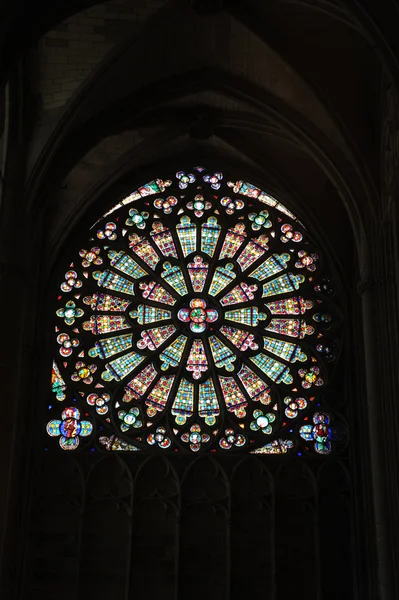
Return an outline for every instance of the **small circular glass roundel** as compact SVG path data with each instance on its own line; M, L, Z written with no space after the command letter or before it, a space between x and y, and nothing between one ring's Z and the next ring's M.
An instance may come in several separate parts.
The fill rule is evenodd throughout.
M84 244L62 273L55 317L55 357L52 376L52 392L58 402L49 402L52 419L46 428L50 436L58 438L62 449L74 450L92 444L103 450L167 452L246 452L280 454L292 451L302 439L308 450L327 454L338 435L332 424L332 417L318 408L328 426L328 444L314 424L315 405L320 406L319 391L323 389L338 348L334 333L337 323L330 279L323 274L322 260L301 223L286 207L253 184L198 166L162 180L156 178L116 204L91 229Z
M178 313L178 319L185 323L189 323L190 330L194 333L201 333L205 331L208 323L212 323L218 319L218 314L217 309L207 308L207 303L204 299L196 298L189 301L189 307L180 309Z

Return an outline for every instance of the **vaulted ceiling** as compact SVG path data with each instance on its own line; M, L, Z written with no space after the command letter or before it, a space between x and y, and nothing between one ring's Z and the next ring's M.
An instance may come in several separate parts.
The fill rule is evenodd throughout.
M236 175L261 184L297 212L304 222L318 225L323 244L333 248L341 264L364 234L364 227L378 215L384 169L382 123L387 119L385 98L397 75L399 12L393 1L360 3L350 0L269 0L226 1L150 0L111 0L101 3L90 0L42 0L36 3L20 0L3 7L1 63L4 83L9 81L9 104L23 94L25 152L25 200L27 213L46 216L46 246L55 251L67 237L75 223L105 194L118 196L147 177L162 176L162 171L198 159L228 166Z

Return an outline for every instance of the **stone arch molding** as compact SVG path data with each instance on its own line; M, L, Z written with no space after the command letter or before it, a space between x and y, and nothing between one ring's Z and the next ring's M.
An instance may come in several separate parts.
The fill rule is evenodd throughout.
M156 37L159 48L159 23L155 20L148 35L144 33L124 41L120 47L105 57L96 72L91 75L71 100L48 141L32 172L28 192L31 197L42 198L42 183L50 172L56 172L62 155L65 164L65 152L70 156L72 141L76 139L79 130L96 117L93 111L94 104L97 116L104 122L107 111L118 113L120 104L128 99L141 114L140 98L145 87L169 85L173 102L173 88L179 90L179 103L195 88L196 72L214 70L210 77L198 77L198 88L213 88L224 96L232 96L231 90L240 90L234 101L244 105L257 113L269 105L274 106L275 115L295 106L295 112L291 116L291 123L303 121L303 129L317 136L321 136L318 141L319 148L331 143L328 162L330 167L325 164L325 170L331 169L332 156L339 160L338 172L346 171L346 190L342 193L343 197L367 195L371 204L370 193L364 183L365 178L370 179L361 162L357 162L349 142L350 136L342 129L338 115L327 109L307 79L272 47L265 38L255 35L248 24L242 25L238 15L231 16L224 13L213 16L211 30L226 29L228 24L241 30L236 32L237 38L251 40L250 55L252 63L263 62L274 66L276 74L268 79L266 75L251 73L248 65L240 70L221 58L219 65L212 64L207 57L204 32L208 20L195 15L188 6L187 21L193 23L197 44L190 43L190 47L196 47L196 52L180 53L177 57L171 54L171 45L164 40L168 65L157 73L150 65L153 55L151 51L151 35ZM355 231L359 231L359 215L353 199L353 205L350 209ZM151 61L147 65L137 58L143 50L143 44L148 44L148 51L143 54ZM178 21L170 17L170 28L179 27ZM133 70L136 75L130 79L121 75ZM306 148L315 161L315 149ZM113 88L112 102L106 91ZM221 98L219 108L224 109L225 99ZM295 143L303 145L294 132ZM281 79L281 73L287 73L286 81ZM179 66L175 59L187 62ZM188 35L187 28L180 35ZM230 78L231 83L222 84ZM172 77L168 84L168 73ZM218 36L214 32L210 38ZM153 17L159 20L159 15Z

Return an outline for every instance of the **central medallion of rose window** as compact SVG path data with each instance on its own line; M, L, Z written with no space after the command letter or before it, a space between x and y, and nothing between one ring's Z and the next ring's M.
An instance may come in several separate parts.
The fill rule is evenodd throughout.
M190 330L194 333L201 333L205 331L208 323L214 323L218 318L218 313L216 309L211 308L207 308L207 303L205 300L198 298L193 298L189 304L189 308L183 308L179 310L178 315L179 320L186 323L189 323Z

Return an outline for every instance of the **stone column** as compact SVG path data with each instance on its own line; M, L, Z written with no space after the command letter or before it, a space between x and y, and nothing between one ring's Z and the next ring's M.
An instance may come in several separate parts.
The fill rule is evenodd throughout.
M399 440L398 436L399 416L398 392L399 382L398 280L396 274L399 258L395 244L394 224L390 221L375 228L373 249L370 253L365 252L363 259L363 280L359 287L362 304L366 386L369 427L369 446L374 509L376 546L378 569L378 597L382 600L394 600L399 597L396 557L399 551L399 490L398 486L399 466Z
M1 433L0 482L0 597L18 598L22 581L23 552L25 547L25 528L29 495L30 461L33 433L31 425L36 411L35 394L35 375L37 368L35 361L34 345L39 284L38 270L39 266L39 219L28 218L24 204L24 186L26 143L26 133L23 118L23 79L21 70L16 69L16 75L9 85L7 112L9 130L13 133L9 137L5 159L4 180L1 190L0 217L0 300L1 329L0 368L1 394L0 398L2 426Z

